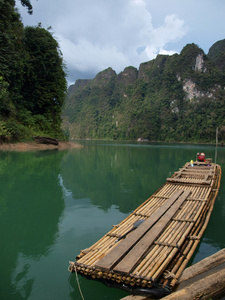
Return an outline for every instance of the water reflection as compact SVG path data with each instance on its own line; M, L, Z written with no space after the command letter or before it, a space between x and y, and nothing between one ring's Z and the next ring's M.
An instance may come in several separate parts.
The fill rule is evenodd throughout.
M91 203L105 210L109 209L113 205L118 206L121 212L127 213L133 210L163 184L166 178L170 176L186 162L195 159L199 146L186 145L150 144L143 145L135 144L126 144L118 143L118 144L98 142L86 142L83 150L78 152L70 151L63 157L62 164L62 175L66 188L72 192L74 198L83 198L88 197L91 201ZM207 154L211 158L214 154L214 147L210 146L200 146Z
M5 288L0 290L0 299L21 299L28 298L34 282L34 277L27 276L30 268L29 260L39 261L42 256L47 256L51 247L54 243L58 228L58 222L64 208L64 204L61 187L58 183L59 164L61 160L61 157L56 158L51 152L41 153L36 152L24 153L14 153L0 152L0 226L1 246L0 250L1 264L1 284ZM12 296L11 290L14 291Z
M62 175L66 188L72 192L74 198L83 198L88 196L93 204L105 210L109 209L113 205L118 206L121 212L127 213L136 208L137 204L141 203L147 197L159 187L159 183L163 184L166 176L168 176L179 163L175 159L173 150L168 149L165 153L164 149L153 148L149 152L149 148L141 147L115 147L97 145L99 146L88 146L78 153L73 151L68 152L63 158L62 165ZM168 159L170 163L168 166Z
M169 176L186 162L195 159L196 152L201 151L205 152L208 157L214 157L215 148L211 146L156 144L85 142L85 148L65 151L53 151L18 153L14 152L0 152L0 230L1 238L0 257L1 261L0 282L0 299L81 299L74 274L70 275L67 269L69 260L75 260L75 256L98 240L103 235L112 228L112 224L117 224L161 186ZM192 261L195 262L225 247L225 240L223 230L225 210L225 177L222 175L221 188L209 224L206 230L202 241L194 256ZM116 289L108 288L97 282L78 277L86 300L95 300L103 299L114 300L122 298L126 293ZM225 149L218 147L217 161L225 171Z

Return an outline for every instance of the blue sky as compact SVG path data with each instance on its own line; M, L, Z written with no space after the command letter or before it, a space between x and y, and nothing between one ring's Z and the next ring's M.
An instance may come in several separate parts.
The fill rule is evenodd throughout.
M225 0L81 0L31 0L33 7L33 15L29 15L26 9L22 7L19 0L16 1L24 25L35 26L40 22L44 28L52 27L53 36L57 39L65 61L68 75L67 79L69 84L73 84L78 79L87 79L92 78L99 72L111 66L118 73L128 66L139 68L140 63L154 59L157 54L168 54L179 53L186 44L195 43L207 54L209 49L216 41L225 39Z

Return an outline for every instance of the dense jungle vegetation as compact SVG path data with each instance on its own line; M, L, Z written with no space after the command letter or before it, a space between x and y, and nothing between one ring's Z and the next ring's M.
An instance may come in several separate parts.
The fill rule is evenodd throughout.
M225 141L225 39L214 44L207 55L196 44L187 44L180 53L171 56L159 55L154 60L141 64L138 71L135 67L128 67L118 75L110 68L101 72L92 80L77 80L75 85L70 86L63 113L63 127L68 137L76 139L80 138L103 139L136 140L190 142L215 142L217 126L219 130L219 141Z
M57 138L61 138L64 136L61 129L61 119L62 105L65 99L67 86L65 76L66 76L61 53L57 42L49 30L42 28L40 24L35 27L24 27L19 14L15 6L15 0L1 0L0 3L0 142L27 140L36 135L48 135ZM29 0L20 0L21 4L27 7L28 13L32 14L32 6Z

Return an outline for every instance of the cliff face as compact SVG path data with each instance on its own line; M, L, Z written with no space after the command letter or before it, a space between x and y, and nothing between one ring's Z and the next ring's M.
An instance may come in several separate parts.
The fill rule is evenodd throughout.
M223 64L225 60L223 47L224 43L211 47L208 56L196 44L187 44L180 53L171 56L159 55L154 60L140 64L139 70L130 66L117 75L113 69L109 68L97 74L93 80L78 80L68 90L68 95L63 114L63 129L70 138L95 138L128 139L169 140L182 140L187 141L191 140L208 141L213 137L215 128L219 126L225 126L225 73L223 69ZM202 124L199 131L195 130Z

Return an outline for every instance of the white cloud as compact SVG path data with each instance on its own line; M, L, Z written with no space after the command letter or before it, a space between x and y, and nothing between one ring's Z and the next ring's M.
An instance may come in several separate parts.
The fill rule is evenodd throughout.
M126 56L122 52L118 51L116 47L114 46L111 47L107 45L94 44L85 38L79 38L77 43L73 43L70 39L66 39L61 36L57 38L60 40L61 49L67 61L67 63L70 67L78 70L82 72L86 72L91 71L96 73L111 66L118 72L121 71L121 66L124 68L130 63Z
M127 4L120 7L120 13L114 9L105 1L101 7L93 7L93 2L85 12L85 20L81 21L81 16L72 22L70 19L63 25L58 22L57 29L60 33L60 46L70 70L75 69L84 72L90 71L97 74L100 71L110 66L118 73L123 70L126 66L132 65L138 67L141 62L155 58L158 53L165 54L174 54L173 50L167 51L165 48L169 42L175 41L183 37L187 31L183 21L174 15L166 16L163 25L158 28L153 28L151 14L147 9L144 0L132 0L122 2ZM138 51L141 49L146 49L143 51ZM68 22L73 24L69 26Z
M188 30L187 26L185 26L184 21L180 19L175 15L169 15L165 17L164 24L158 28L154 28L150 33L150 39L149 44L146 46L145 53L150 61L152 59L158 54L173 54L177 51L171 50L167 51L166 48L168 44L169 43L174 42L180 39L186 34Z
M133 3L138 6L142 6L145 7L146 6L146 2L143 0L133 0Z
M169 54L176 52L171 49L167 50L167 45L180 39L187 33L187 29L183 20L174 14L166 15L163 24L155 28L152 22L152 16L150 11L146 4L148 0L81 0L54 0L42 1L40 0L33 3L34 9L34 20L40 19L36 23L41 22L43 27L47 28L50 24L59 43L69 73L70 81L78 79L75 78L77 73L96 74L105 68L112 67L117 73L121 71L127 66L131 65L137 67L143 62L155 58L158 53ZM32 19L29 16L29 23L27 14L23 13L26 22L29 26Z

